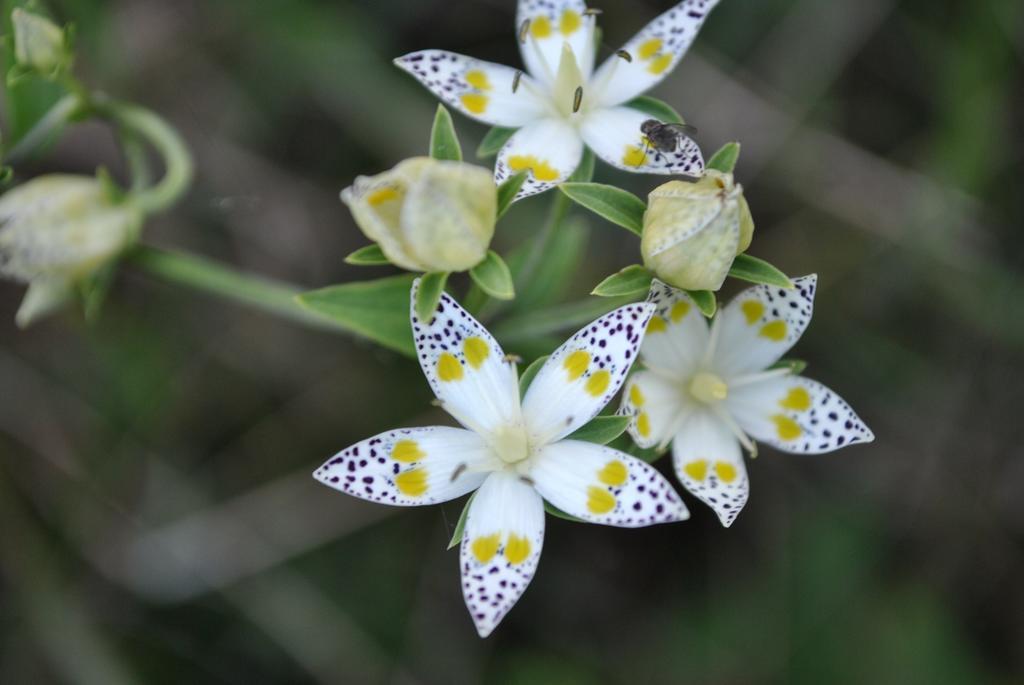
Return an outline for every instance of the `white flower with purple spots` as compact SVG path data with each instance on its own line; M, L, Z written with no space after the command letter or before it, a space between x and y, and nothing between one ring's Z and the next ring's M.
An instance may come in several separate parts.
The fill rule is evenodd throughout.
M643 173L700 175L705 165L698 146L686 137L681 138L671 153L650 148L641 132L641 124L652 117L625 104L661 81L680 61L718 0L684 0L647 25L595 71L596 13L588 10L583 0L518 0L517 21L521 52L527 72L441 50L427 50L411 53L395 60L396 64L413 75L445 103L478 120L496 126L519 129L499 151L494 174L498 183L517 171L530 171L518 197L542 192L567 179L579 165L585 144L609 164L621 169Z
M646 302L624 306L592 322L559 347L542 366L521 399L515 365L487 330L449 296L443 294L431 320L420 321L412 307L412 327L420 364L442 407L464 427L427 427L392 430L356 444L338 453L315 471L314 477L332 488L373 502L402 506L440 503L476 491L467 513L460 552L463 595L480 636L487 636L517 601L534 575L540 556L544 534L544 500L583 521L623 527L635 527L684 520L689 512L669 483L650 465L612 448L566 438L594 418L620 389L639 349L655 306ZM418 280L411 295L415 302Z
M741 292L708 324L687 294L655 279L648 300L658 308L649 325L640 355L644 369L631 376L623 398L622 413L634 416L628 431L640 447L665 447L672 441L674 468L681 483L692 494L713 508L724 526L730 526L748 499L749 485L741 447L756 456L756 439L788 452L814 454L829 452L849 444L872 441L874 436L844 400L822 384L773 366L799 338L811 320L816 275L795 279L794 290L761 285Z

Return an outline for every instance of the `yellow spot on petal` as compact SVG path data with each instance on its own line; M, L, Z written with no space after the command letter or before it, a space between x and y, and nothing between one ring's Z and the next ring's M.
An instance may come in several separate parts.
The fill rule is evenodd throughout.
M414 462L422 459L427 456L425 452L421 450L417 442L413 440L404 439L396 442L392 449L391 458L397 461L408 463Z
M540 39L545 38L551 35L551 23L547 16L542 15L532 19L530 26L530 33L536 38Z
M665 319L658 315L656 315L651 318L646 330L647 334L651 334L665 331L667 327Z
M754 300L746 300L741 305L741 309L748 324L751 325L760 319L764 311L764 306L760 301Z
M764 325L761 329L759 333L760 336L776 342L782 341L786 336L787 327L785 321L781 320L776 320Z
M650 58L658 52L661 48L663 43L660 38L650 38L639 46L637 53L640 59L645 60Z
M698 460L686 464L683 469L684 473L690 478L699 482L703 482L707 476L708 466L708 462L705 460Z
M616 505L616 500L614 496L605 489L597 486L589 486L587 492L587 509L594 514L603 514L613 510Z
M628 475L628 471L625 465L620 460L610 460L602 469L598 471L598 480L606 485L615 486L619 486L626 482Z
M626 144L622 160L622 164L633 167L640 167L646 162L646 152L643 148L633 145Z
M588 379L585 386L585 391L594 397L599 397L606 391L610 384L611 377L609 371L605 370L601 370L592 374Z
M477 93L466 93L459 96L464 107L470 112L476 114L481 114L486 110L488 103L488 96Z
M448 352L444 352L439 357L437 363L437 374L441 381L448 382L461 380L463 376L463 371L462 366L456 358Z
M792 419L783 415L775 415L770 418L775 424L779 438L787 441L796 439L800 437L802 433L800 426Z
M629 395L631 403L636 406L641 406L645 403L645 398L638 384L633 384L630 389Z
M531 550L531 546L528 539L514 534L510 534L505 546L504 555L510 564L516 565L526 560L529 556Z
M579 378L588 368L591 358L588 352L581 350L577 350L568 355L563 362L563 366L568 373L568 381L573 381Z
M783 408L790 409L797 411L805 411L811 407L811 399L809 394L805 388L799 386L790 389L786 397L778 402Z
M684 301L678 301L672 308L670 312L670 317L673 322L678 322L684 318L691 308L689 303Z
M569 8L563 11L561 16L559 29L564 36L568 36L575 32L581 26L581 18L579 14Z
M648 67L648 71L653 74L660 74L666 71L671 66L673 59L673 55L670 53L665 53L653 59Z
M508 160L508 166L513 172L517 172L527 170L531 171L535 179L541 181L555 181L559 176L558 170L551 166L544 160L539 160L535 157L531 155L513 155Z
M367 197L367 202L372 206L378 206L399 197L399 193L395 188L385 187L371 192Z
M463 344L463 350L467 361L472 368L478 369L488 357L490 353L490 349L487 343L482 338L476 337L468 337Z
M402 473L395 477L395 485L400 492L411 497L417 497L422 495L427 491L428 487L427 479L428 475L426 469L420 468L416 468Z
M491 535L477 538L471 542L471 551L480 563L486 563L495 555L498 549L500 541L500 534L495 533Z
M715 473L721 481L727 484L733 482L739 473L734 465L726 462L719 461L715 463Z
M650 433L650 423L648 414L645 412L641 412L637 418L637 423L636 425L637 431L643 438L649 437Z
M479 90L490 90L492 86L489 81L487 74L483 71L479 70L471 70L465 74L465 79L468 84Z

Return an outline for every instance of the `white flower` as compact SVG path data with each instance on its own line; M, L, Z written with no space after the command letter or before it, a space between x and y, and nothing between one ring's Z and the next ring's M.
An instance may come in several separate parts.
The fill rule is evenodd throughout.
M719 0L685 0L650 23L594 71L597 22L582 0L518 0L517 19L521 51L527 72L440 50L427 50L411 53L395 60L396 65L412 74L445 103L478 120L495 126L519 128L498 153L494 177L498 183L519 170L531 171L518 197L541 192L567 179L577 167L585 144L604 160L620 169L647 173L701 175L704 163L698 146L684 136L674 152L665 153L649 148L639 127L650 115L623 105L661 81L683 57L705 19Z
M710 328L688 295L655 279L648 300L658 308L649 325L640 356L645 369L632 376L624 394L622 412L635 416L629 431L640 447L665 446L672 441L675 472L685 488L714 509L723 525L730 526L747 500L749 488L740 445L756 456L756 439L788 452L811 454L828 452L853 443L872 441L874 436L843 399L818 382L792 374L789 368L771 368L802 334L811 319L816 275L794 279L794 290L761 285L742 292L714 318Z
M480 636L487 636L521 596L538 566L544 535L544 499L564 512L590 522L631 528L686 519L689 513L671 486L652 466L612 448L565 438L592 419L620 389L636 355L655 306L645 303L624 306L592 322L559 347L542 366L521 401L515 366L488 331L448 296L444 294L431 321L423 322L412 312L412 327L421 367L441 404L464 428L434 426L388 431L343 450L314 472L314 477L330 487L367 500L401 506L432 504L447 501L477 490L468 510L460 552L463 596Z

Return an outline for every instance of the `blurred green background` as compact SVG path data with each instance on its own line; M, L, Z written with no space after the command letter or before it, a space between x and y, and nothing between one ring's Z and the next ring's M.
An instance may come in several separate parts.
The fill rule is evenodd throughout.
M807 374L839 390L875 431L876 443L814 458L764 451L750 466L753 495L737 523L727 531L692 497L690 522L633 532L549 519L543 560L530 589L490 639L478 640L462 602L456 552L444 549L463 504L400 511L347 498L312 481L311 470L343 446L388 428L444 421L415 363L360 340L306 328L163 282L125 265L98 322L89 326L73 311L19 333L12 322L23 288L0 284L0 680L4 683L775 683L1024 683L1024 252L1021 248L1024 96L1024 5L1018 0L722 0L680 68L655 91L696 125L706 154L732 138L744 143L738 171L758 225L752 251L792 274L820 273L816 316L794 354L811 362ZM148 225L145 242L203 253L250 271L312 287L387 275L387 269L349 267L341 259L365 242L337 195L354 178L424 152L436 100L389 61L412 50L438 47L517 66L513 0L314 2L310 0L61 0L46 5L55 17L77 24L78 74L97 87L156 109L180 128L197 158L198 180L182 205ZM560 296L580 299L606 274L638 260L638 240L576 208L579 271ZM93 123L72 129L48 154L17 170L20 179L52 170L91 173L102 163L123 177L123 160L108 129ZM672 2L603 0L605 42L616 47ZM529 238L552 200L549 196L518 204L499 226L497 244L502 253ZM646 194L659 179L619 174L599 164L597 178ZM471 153L486 127L456 116L464 148Z

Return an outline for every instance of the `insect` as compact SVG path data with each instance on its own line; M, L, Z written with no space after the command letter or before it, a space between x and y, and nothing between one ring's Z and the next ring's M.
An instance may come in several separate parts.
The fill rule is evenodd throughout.
M669 153L676 151L679 145L680 139L696 133L697 129L689 124L663 123L655 119L648 119L641 124L640 131L646 138L650 146L659 151Z

